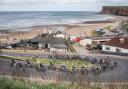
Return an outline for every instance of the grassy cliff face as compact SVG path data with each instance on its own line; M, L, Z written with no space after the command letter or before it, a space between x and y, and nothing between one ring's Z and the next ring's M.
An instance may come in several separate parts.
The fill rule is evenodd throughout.
M48 84L44 83L46 84L42 84L38 82L34 82L21 80L17 80L11 79L0 77L0 89L128 89L128 84L95 84L87 83L85 84L81 82L79 83L74 82L76 83L60 83Z

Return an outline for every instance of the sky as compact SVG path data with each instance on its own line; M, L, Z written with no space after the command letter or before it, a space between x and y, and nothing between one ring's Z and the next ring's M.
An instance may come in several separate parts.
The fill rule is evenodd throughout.
M102 8L102 6L109 5L117 5L117 6L119 5L128 6L128 0L0 0L0 11L100 11Z

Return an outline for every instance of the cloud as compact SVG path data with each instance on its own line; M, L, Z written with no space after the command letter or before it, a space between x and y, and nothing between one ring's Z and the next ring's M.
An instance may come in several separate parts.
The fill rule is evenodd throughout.
M29 10L27 11L32 10L33 12L33 10L37 11L35 10L42 10L40 11L44 10L46 11L49 10L49 11L56 10L75 10L73 11L78 10L82 11L87 10L99 10L101 9L103 5L128 5L128 0L0 0L0 11L17 11L22 10L20 11Z
M0 4L7 5L5 4L9 5L13 4L11 5L16 4L18 5L19 4L24 4L31 3L29 4L34 3L32 4L37 3L39 3L45 1L43 0L0 0Z
M38 3L47 4L79 4L82 3L80 4L93 3L124 3L122 2L127 3L128 3L128 0L0 0L0 4L11 4L9 5L14 4L34 4Z

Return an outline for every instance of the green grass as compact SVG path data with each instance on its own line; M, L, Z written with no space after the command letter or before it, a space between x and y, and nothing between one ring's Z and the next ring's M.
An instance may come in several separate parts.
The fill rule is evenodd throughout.
M109 26L107 26L103 29L111 30L112 26L110 24Z
M6 49L2 49L3 52L12 52L16 53L14 52L19 53L29 53L27 52L36 54L40 53L43 53L45 51L41 50L27 50L19 49L21 50L15 49L8 49L10 50Z
M41 58L36 58L35 60L30 57L17 57L5 56L1 56L0 59L8 59L21 60L30 60L34 62L35 63L37 63L37 59L40 63L45 64L49 64L51 62L55 65L59 65L63 64L67 66L68 68L72 68L73 64L74 65L77 67L82 67L80 66L89 67L96 66L88 62L79 60L57 60L53 59Z
M36 81L23 80L9 79L4 77L0 77L0 89L128 89L128 84L117 84L119 83L115 84L111 83L113 84L99 84L83 83L78 83L80 82L72 83L47 83Z
M37 82L23 81L25 80L20 81L22 80L17 80L5 78L1 77L0 80L0 89L67 89L67 86L64 84L38 84Z
M92 32L92 36L97 36L97 33L94 29Z

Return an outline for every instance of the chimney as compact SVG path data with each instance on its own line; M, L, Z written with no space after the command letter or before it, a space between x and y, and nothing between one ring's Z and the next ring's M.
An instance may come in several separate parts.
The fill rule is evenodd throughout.
M121 38L120 39L120 43L123 44L125 40L123 37Z

